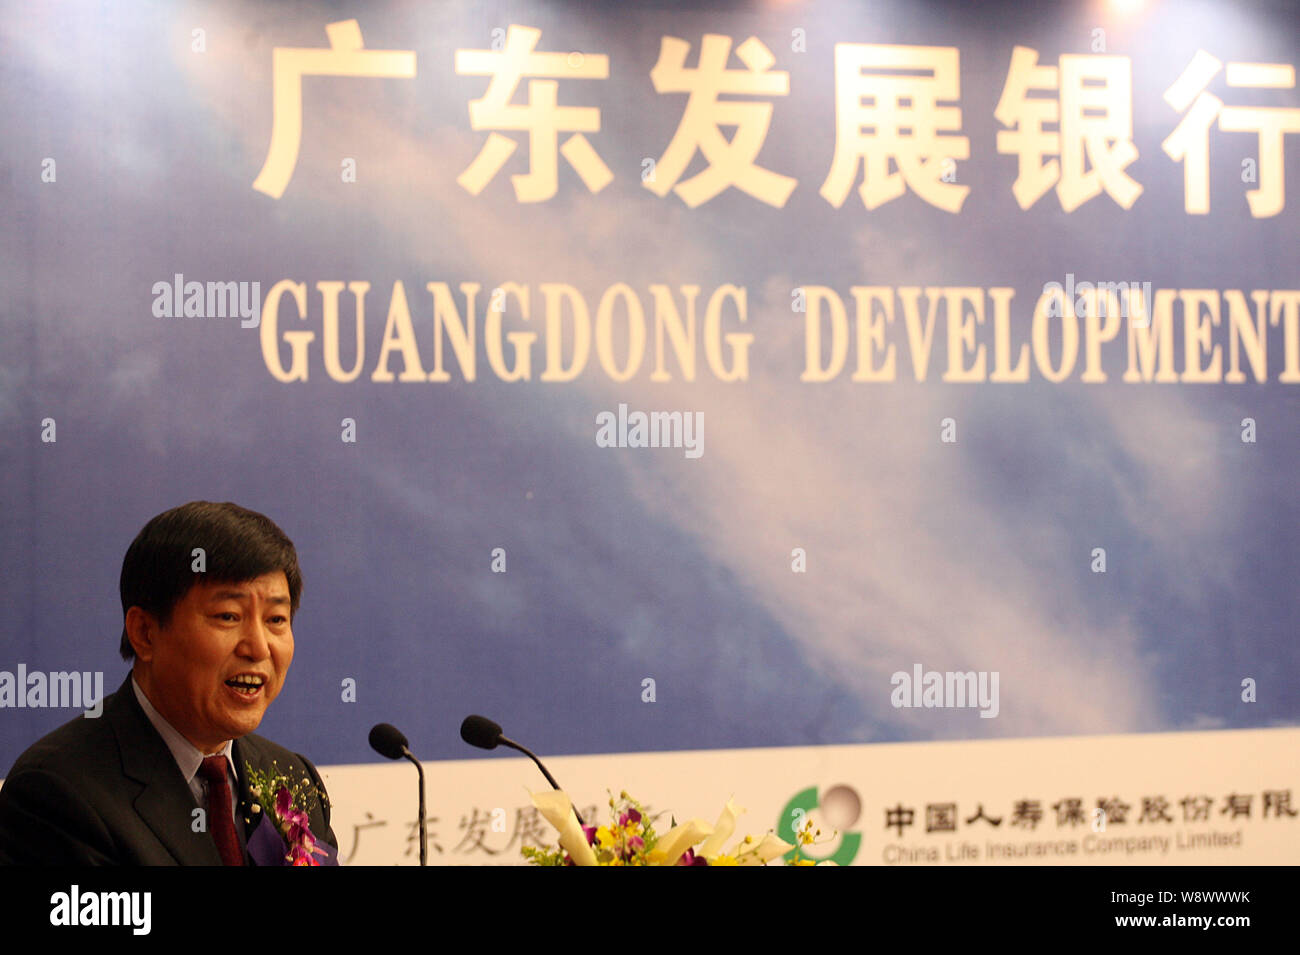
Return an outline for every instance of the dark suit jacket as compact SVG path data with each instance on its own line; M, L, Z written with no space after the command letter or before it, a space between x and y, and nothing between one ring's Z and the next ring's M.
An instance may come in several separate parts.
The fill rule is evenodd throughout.
M0 791L0 864L45 865L222 865L212 833L192 831L193 810L199 807L172 754L139 705L128 677L117 692L106 698L100 718L78 717L44 737L20 755ZM259 818L253 814L244 763L259 770L272 768L291 779L310 778L320 798L309 799L310 828L317 840L338 846L329 824L330 808L323 783L311 761L253 733L234 741L232 753L239 778L236 822L248 837Z

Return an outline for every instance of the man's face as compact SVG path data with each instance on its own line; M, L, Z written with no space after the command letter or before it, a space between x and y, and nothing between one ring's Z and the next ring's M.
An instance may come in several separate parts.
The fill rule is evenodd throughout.
M143 654L136 648L146 679L139 682L156 709L193 744L206 753L255 730L282 687L293 656L289 590L284 572L277 571L249 581L196 583L177 604L166 627L151 626L152 639Z

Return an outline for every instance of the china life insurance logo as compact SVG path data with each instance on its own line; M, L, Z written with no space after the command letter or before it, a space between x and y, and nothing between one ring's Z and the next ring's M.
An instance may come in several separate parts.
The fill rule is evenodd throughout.
M861 834L849 829L859 820L861 813L861 799L856 790L849 786L841 784L830 788L820 795L816 786L810 787L795 794L782 810L777 828L777 837L788 843L797 844L799 830L810 816L814 821L814 828L821 828L825 837L827 828L838 833L838 839L831 840L830 846L839 845L830 855L819 855L807 850L826 848L818 845L798 848L802 857L818 861L830 861L842 866L850 865L858 853L862 839Z

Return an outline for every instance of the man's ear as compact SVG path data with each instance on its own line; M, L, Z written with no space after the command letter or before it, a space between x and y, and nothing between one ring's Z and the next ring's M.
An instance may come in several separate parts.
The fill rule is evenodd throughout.
M124 624L127 637L134 651L136 660L145 663L151 662L154 646L160 627L156 617L139 606L133 606L128 609Z

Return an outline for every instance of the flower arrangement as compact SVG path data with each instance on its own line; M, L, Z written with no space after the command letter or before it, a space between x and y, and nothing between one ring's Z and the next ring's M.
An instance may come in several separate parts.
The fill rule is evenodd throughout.
M245 773L254 802L252 808L255 813L267 806L266 818L283 839L287 850L281 864L296 866L316 866L322 864L314 857L329 855L319 846L309 827L309 818L306 809L308 797L317 793L310 780L304 776L300 781L292 782L277 769L260 771L245 763Z
M653 819L644 806L625 791L609 799L610 823L598 826L580 824L567 795L557 790L532 794L532 801L544 818L559 832L559 846L553 849L526 846L520 851L531 864L546 866L576 865L581 866L729 866L764 865L789 853L788 865L816 865L817 861L799 857L799 846L791 846L768 831L760 841L748 834L727 846L734 835L737 817L745 811L729 800L713 826L697 817L679 825L674 820L669 831L661 835L656 832ZM813 844L819 833L808 820L797 835L800 846Z

